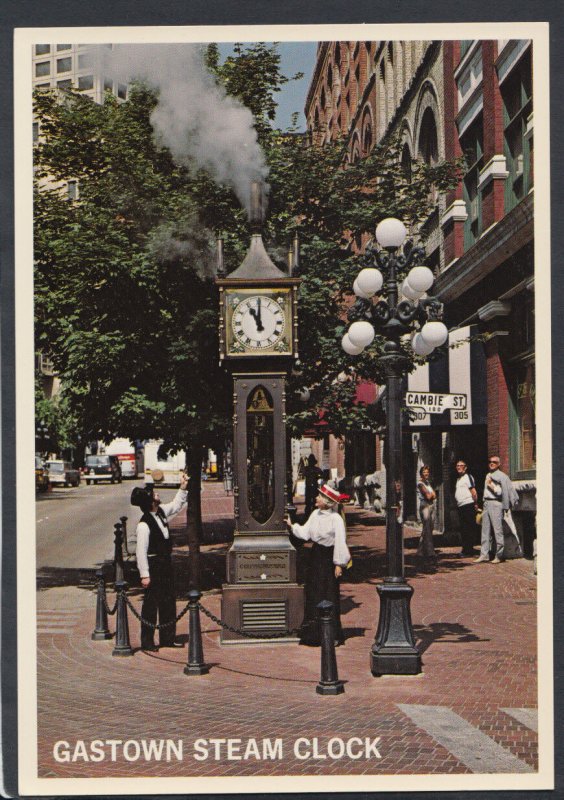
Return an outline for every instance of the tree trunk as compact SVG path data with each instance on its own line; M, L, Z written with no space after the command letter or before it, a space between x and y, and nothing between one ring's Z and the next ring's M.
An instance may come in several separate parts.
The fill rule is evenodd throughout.
M188 446L186 453L186 466L189 477L188 492L187 525L187 533L189 553L189 589L200 589L200 546L202 535L201 488L202 449L198 442Z

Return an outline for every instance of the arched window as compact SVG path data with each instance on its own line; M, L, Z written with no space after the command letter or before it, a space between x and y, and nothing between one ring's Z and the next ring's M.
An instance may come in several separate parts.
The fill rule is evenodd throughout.
M404 178L409 182L411 182L412 166L412 159L410 150L409 145L405 142L402 149L401 158L401 167Z
M372 121L370 113L367 108L364 113L362 127L362 153L364 157L369 154L372 148L373 142L373 138Z
M437 129L434 112L430 107L427 107L423 115L420 128L419 139L419 153L424 161L428 164L433 165L437 163L439 155L438 146L438 138Z

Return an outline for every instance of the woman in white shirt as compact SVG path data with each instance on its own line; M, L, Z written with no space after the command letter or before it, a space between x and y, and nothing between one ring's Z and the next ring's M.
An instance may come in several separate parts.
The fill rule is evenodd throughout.
M420 479L417 486L419 501L419 511L422 524L422 529L420 541L417 552L417 555L426 559L435 559L435 553L433 539L433 533L435 517L435 503L436 495L430 481L430 468L425 464L420 470Z
M335 638L336 644L342 644L344 640L340 617L340 603L339 580L351 557L347 546L345 525L337 507L341 499L340 493L328 485L322 485L319 490L316 500L316 507L304 525L292 524L287 517L286 522L290 531L298 538L313 542L308 572L306 580L306 606L304 620L305 628L303 638L305 644L320 645L320 628L318 619L317 604L324 600L334 603Z

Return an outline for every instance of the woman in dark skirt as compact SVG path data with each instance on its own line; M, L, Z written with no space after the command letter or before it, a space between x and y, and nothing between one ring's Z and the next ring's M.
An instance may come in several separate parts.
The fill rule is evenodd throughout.
M346 534L344 522L338 510L338 505L341 499L340 493L327 485L322 485L319 490L316 500L316 507L303 526L286 520L289 529L297 538L313 542L306 582L306 603L304 619L304 643L320 645L320 628L318 619L317 604L326 599L334 604L335 640L340 645L344 641L340 617L340 603L339 580L351 557L346 542Z

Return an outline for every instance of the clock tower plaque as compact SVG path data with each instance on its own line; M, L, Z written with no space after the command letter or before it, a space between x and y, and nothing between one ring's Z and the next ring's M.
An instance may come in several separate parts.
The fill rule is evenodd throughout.
M280 635L298 628L303 618L303 589L296 581L296 552L290 541L284 520L287 497L286 481L285 385L287 372L297 355L297 290L300 280L282 272L272 261L265 250L261 235L260 185L256 183L252 185L252 236L250 248L242 264L226 277L217 277L220 296L220 358L233 377L234 395L233 435L235 524L234 542L227 556L227 583L223 585L222 620L242 634L222 629L222 644L248 644L263 641L267 643L297 641L296 635Z

